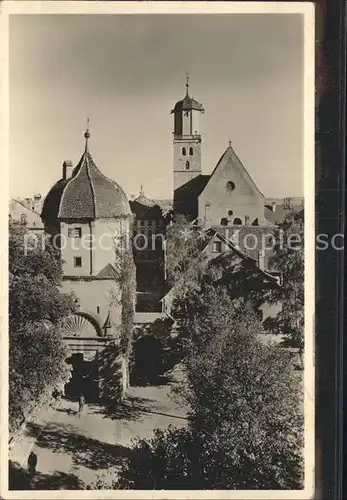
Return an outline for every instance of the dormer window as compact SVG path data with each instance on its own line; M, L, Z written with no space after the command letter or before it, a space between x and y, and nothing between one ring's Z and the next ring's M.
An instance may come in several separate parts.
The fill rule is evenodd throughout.
M185 169L188 170L190 170L190 162L188 161L186 161L185 165Z
M235 225L242 225L242 220L240 218L236 217L235 216L233 223Z
M27 218L26 214L21 214L20 221L21 225L26 225L27 223Z
M186 156L186 148L184 147L182 147L182 156Z
M221 241L214 241L213 244L213 253L221 253L222 249L222 245Z
M194 153L193 148L194 147L190 147L189 150L189 155L192 156L193 156Z

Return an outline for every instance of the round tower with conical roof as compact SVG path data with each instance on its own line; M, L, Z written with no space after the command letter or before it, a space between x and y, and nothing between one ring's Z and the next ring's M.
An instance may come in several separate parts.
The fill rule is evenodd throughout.
M186 184L197 176L201 174L201 148L202 140L200 128L200 118L204 111L202 104L195 100L190 96L189 83L189 78L187 74L186 79L186 93L184 98L176 103L171 112L174 116L173 149L174 191L182 186Z
M44 223L45 231L50 236L54 246L59 248L63 262L63 278L62 291L67 292L74 292L80 301L81 311L94 317L100 324L100 332L108 314L113 325L108 328L108 333L115 333L121 322L121 312L114 299L121 291L116 285L119 274L120 245L129 237L133 217L127 197L121 187L114 181L106 177L96 165L89 151L90 132L88 126L85 135L85 148L77 166L68 171L64 161L62 177L50 190L44 201L41 217ZM112 294L107 293L112 289Z

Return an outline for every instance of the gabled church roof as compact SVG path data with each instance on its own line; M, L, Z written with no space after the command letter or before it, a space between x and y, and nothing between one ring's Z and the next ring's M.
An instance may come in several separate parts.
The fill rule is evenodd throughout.
M263 195L260 191L252 178L244 166L231 145L231 142L229 142L229 145L221 157L216 166L211 174L209 179L206 185L208 184L218 170L223 168L228 161L231 161L232 165L237 167L248 179L254 188L263 196Z

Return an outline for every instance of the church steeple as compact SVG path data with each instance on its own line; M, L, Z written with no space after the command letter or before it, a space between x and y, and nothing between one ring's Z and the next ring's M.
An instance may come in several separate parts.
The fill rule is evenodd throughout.
M173 147L173 152L174 190L185 184L197 176L201 174L201 144L202 140L199 123L200 117L204 112L202 104L192 98L189 93L190 88L189 75L186 73L186 94L184 98L176 103L171 112L174 116Z

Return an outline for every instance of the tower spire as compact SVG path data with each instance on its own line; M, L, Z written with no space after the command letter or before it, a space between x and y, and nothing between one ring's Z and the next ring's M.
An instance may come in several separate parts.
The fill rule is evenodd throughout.
M185 87L186 85L186 96L188 96L189 90L188 91L189 87L189 75L186 71L185 75L186 77L186 82Z
M88 149L88 139L90 138L89 123L89 118L88 116L87 121L86 130L84 134L85 140L85 150L87 153Z
M144 192L143 185L141 185L140 192L140 196L144 196Z

